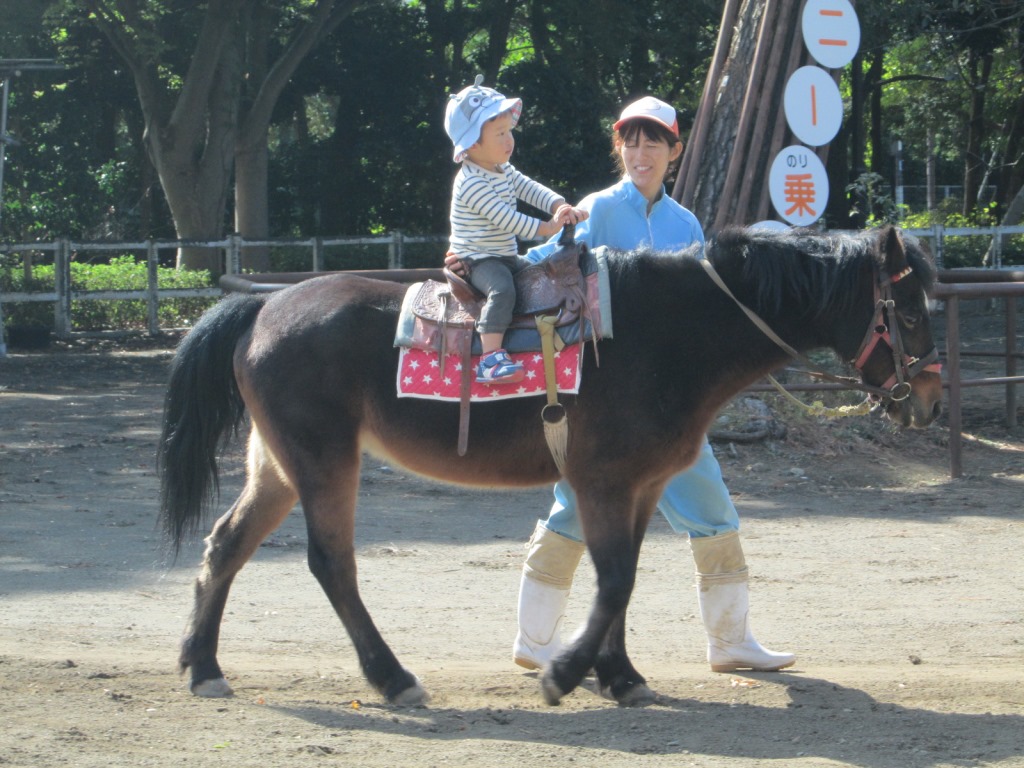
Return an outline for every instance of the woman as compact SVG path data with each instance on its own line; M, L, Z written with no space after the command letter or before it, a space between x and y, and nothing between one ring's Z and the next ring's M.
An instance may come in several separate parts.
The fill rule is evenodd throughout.
M707 657L713 671L726 672L738 670L775 671L795 664L795 656L766 649L752 636L748 621L748 573L738 535L739 519L707 439L696 464L670 480L657 506L676 532L688 534L696 567L699 608L708 639ZM645 97L627 106L613 127L613 154L622 173L621 182L585 198L578 207L589 211L589 218L576 225L575 237L592 247L605 246L626 250L644 246L660 250L678 250L705 239L696 217L664 193L664 180L671 166L683 152L674 108L654 97ZM523 568L518 607L519 631L512 648L514 662L529 669L542 668L562 647L559 634L574 574L584 550L573 490L563 479L554 488L555 501L547 521L538 521ZM538 262L555 250L557 236L550 242L530 250L526 258Z

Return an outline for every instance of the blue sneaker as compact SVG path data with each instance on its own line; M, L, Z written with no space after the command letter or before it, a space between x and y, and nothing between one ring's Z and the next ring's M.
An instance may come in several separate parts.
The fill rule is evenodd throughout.
M504 383L514 383L522 381L526 375L522 363L512 361L504 349L499 349L481 358L478 367L476 377L476 382L485 384Z

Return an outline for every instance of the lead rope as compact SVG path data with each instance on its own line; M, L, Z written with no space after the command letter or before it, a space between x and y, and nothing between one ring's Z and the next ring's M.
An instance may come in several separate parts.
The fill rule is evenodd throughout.
M868 415L875 405L869 397L855 405L827 407L820 401L815 401L809 405L798 399L788 391L771 375L766 376L769 381L778 392L791 402L807 412L809 416L833 419Z
M750 309L737 299L706 258L699 261L711 279L748 317L764 334L788 354L809 366L810 362L806 357L794 349L784 341ZM812 415L830 418L840 418L867 414L874 406L869 396L860 404L853 406L825 407L819 400L808 406L783 388L781 384L772 376L768 374L767 378L773 386L790 400L806 410ZM856 387L864 391L885 394L883 390L847 378L834 376L823 372L810 372L813 376Z

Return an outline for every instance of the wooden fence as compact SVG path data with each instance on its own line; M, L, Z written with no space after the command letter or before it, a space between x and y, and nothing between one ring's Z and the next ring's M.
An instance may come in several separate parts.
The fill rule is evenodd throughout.
M147 332L156 334L164 330L159 324L157 308L161 300L186 297L219 297L223 293L220 287L162 289L156 284L160 250L184 247L217 249L223 253L225 273L239 275L242 252L248 248L296 248L308 251L309 272L324 271L324 252L329 248L373 247L386 250L388 269L404 268L406 247L411 244L437 243L441 254L446 235L411 236L398 231L383 236L293 239L246 240L236 235L213 241L151 240L136 242L83 242L63 239L42 243L0 245L0 254L21 254L29 270L33 261L48 260L55 264L55 285L52 291L36 292L0 293L0 328L2 328L4 304L15 302L51 302L54 306L53 329L59 338L69 338L77 333L72 326L71 302L86 300L144 300L147 304ZM70 266L73 257L96 252L145 254L148 278L146 288L138 290L96 291L77 290L71 285ZM975 228L953 228L937 225L928 229L909 229L905 231L928 241L941 268L947 237L992 237L991 267L997 269L1002 266L1003 241L1007 236L1024 235L1024 226ZM3 338L0 334L0 355L4 354Z
M156 285L160 251L182 247L215 249L222 252L225 274L241 273L242 252L248 248L298 248L309 252L309 272L324 271L324 253L329 248L377 247L386 250L388 269L402 268L406 247L411 244L439 243L439 259L448 236L408 236L398 231L386 236L295 239L246 240L236 235L213 241L166 240L148 240L140 242L82 242L65 239L44 243L0 245L0 254L20 254L30 274L33 263L50 262L54 263L55 283L52 291L0 292L0 330L3 323L3 305L15 302L48 302L54 304L54 321L52 327L58 338L70 338L78 333L72 327L71 311L72 301L93 300L144 300L147 304L147 332L154 335L168 329L159 327L158 305L161 300L189 297L220 298L224 293L220 287L166 289ZM144 254L147 267L147 288L137 290L89 291L76 289L72 286L70 265L74 258L94 253L127 254ZM3 338L0 333L0 355L4 354Z

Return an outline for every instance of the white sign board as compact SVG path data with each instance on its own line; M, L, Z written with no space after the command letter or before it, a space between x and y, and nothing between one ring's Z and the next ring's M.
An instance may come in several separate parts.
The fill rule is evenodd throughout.
M824 68L840 68L851 62L859 47L860 39L860 29L855 10L849 0L808 0L802 13L802 31L805 45L812 56Z
M814 66L805 66L796 70L787 82L784 94L784 110L788 125L797 139L810 146L823 146L832 140L839 131L843 114L842 98L838 87L830 74L824 69Z
M779 216L794 226L809 226L822 216L828 200L829 190L828 177L824 165L812 150L800 145L792 145L782 150L774 160L769 173L769 189L771 202Z

